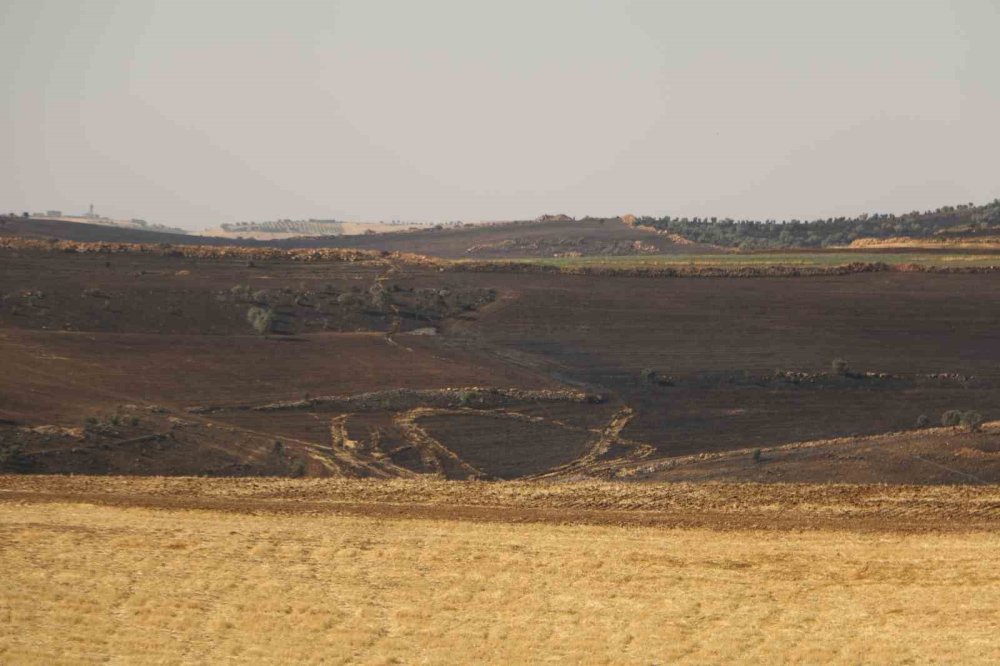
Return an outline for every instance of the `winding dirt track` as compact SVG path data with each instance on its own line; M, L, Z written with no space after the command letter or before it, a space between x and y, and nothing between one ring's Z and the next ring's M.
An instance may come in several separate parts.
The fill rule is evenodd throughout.
M244 479L21 476L0 476L0 503L74 503L173 510L209 510L248 514L309 514L350 515L381 519L433 519L497 523L534 523L707 528L725 530L799 530L838 529L866 532L916 533L990 531L1000 530L1000 488L993 486L957 486L935 487L828 484L821 485L793 484L678 483L641 485L595 482L549 484L526 482L454 482L421 480L271 479Z

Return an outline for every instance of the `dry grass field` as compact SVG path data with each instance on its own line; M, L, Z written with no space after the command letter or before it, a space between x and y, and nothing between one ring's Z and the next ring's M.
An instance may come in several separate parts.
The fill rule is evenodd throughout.
M118 663L704 663L708 662L995 663L1000 657L1000 542L996 488L943 488L719 485L483 484L317 480L96 479L0 477L0 565L5 575L0 601L0 662L5 664ZM738 518L728 529L617 525L611 513L602 524L587 524L586 508L617 507L625 513L694 513L699 505ZM799 528L753 529L743 515L788 513L802 517ZM487 520L459 516L461 505L476 502L497 512ZM883 515L910 516L908 532L868 518ZM430 520L418 510L435 505L452 512ZM823 514L848 516L839 527L824 527ZM552 508L553 513L526 515L528 506Z

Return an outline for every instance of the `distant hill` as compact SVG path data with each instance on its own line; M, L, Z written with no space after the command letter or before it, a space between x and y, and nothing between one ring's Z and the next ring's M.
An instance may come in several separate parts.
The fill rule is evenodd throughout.
M341 237L334 239L297 239L294 244L306 247L325 245L348 248L401 251L452 259L475 258L509 259L539 257L605 256L687 253L713 253L721 250L710 245L695 243L648 228L628 224L620 218L585 218L577 220L559 214L530 221L488 223Z
M77 224L102 226L123 229L140 230L164 233L187 234L186 230L157 223L153 223L140 219L114 219L92 214L84 215L63 215L56 211L52 211L48 214L33 214L27 217L21 216L20 219Z
M283 226L231 226L206 235L168 233L149 230L18 217L0 218L0 235L84 241L256 246L266 245L284 248L348 248L407 252L446 258L504 258L638 255L673 253L712 253L718 249L625 223L619 218L604 219L588 218L577 220L563 216L554 216L538 221L438 226L377 232L336 235L331 234L304 236L297 233L311 228L294 224ZM382 230L393 225L378 225Z
M409 223L400 221L382 222L351 222L318 219L300 220L285 219L272 221L225 223L202 232L198 235L227 238L249 239L270 241L281 240L290 240L300 238L319 238L379 233L386 233L431 228L429 223Z
M282 239L304 236L338 236L345 233L343 223L335 220L293 220L282 220L251 222L223 223L218 227L204 231L201 235L209 236L265 240Z
M246 244L232 239L195 236L179 230L175 232L161 231L149 228L89 223L59 219L23 217L0 217L0 235L33 238L53 238L64 240L83 242L156 243L218 245Z

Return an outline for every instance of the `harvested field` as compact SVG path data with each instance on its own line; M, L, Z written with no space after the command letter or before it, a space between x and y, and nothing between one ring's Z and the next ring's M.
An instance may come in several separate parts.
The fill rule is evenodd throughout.
M716 486L561 485L314 481L70 479L0 477L1 565L7 576L0 604L0 659L5 663L87 663L118 659L131 663L258 662L525 662L544 657L562 662L703 663L710 660L772 663L777 660L990 663L1000 658L995 598L1000 591L995 490L980 489ZM726 530L656 526L619 527L604 506L662 506L679 518L699 515L692 508L728 507L731 524ZM781 521L780 505L809 518L810 531L755 528L764 514ZM482 504L491 515L461 519L465 500ZM655 509L618 511L618 516L641 516ZM526 513L528 505L547 506L551 513ZM823 514L840 523L835 529L823 525ZM587 507L606 517L595 522Z

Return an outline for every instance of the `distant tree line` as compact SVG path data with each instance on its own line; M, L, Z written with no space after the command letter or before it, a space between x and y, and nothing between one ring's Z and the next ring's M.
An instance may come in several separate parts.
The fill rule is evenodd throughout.
M762 249L786 247L822 247L844 245L861 238L887 238L896 236L925 237L941 234L952 236L965 236L992 231L1000 233L1000 198L982 206L967 204L943 207L932 211L914 212L901 215L889 214L864 214L854 218L843 217L803 221L795 219L786 221L766 220L735 220L730 218L644 217L637 220L638 224L681 236L691 241L745 249Z

